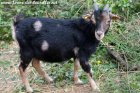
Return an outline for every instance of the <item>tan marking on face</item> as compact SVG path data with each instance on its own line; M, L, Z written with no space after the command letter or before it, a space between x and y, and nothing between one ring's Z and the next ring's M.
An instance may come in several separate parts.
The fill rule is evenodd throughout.
M103 23L104 25L104 29L107 29L109 27L111 20L109 19L111 18L105 17L103 21L105 23Z
M101 24L103 25L103 29L107 30L110 24L111 20L109 14L105 13L103 13L102 16L103 19L101 20L103 20Z
M105 31L107 31L108 27L109 29L111 18L110 20L109 14L105 13L104 12L101 16L101 20L102 20L100 24L100 29L97 30L99 31L95 31L95 35L96 39L100 41L101 40L104 38ZM101 33L103 34L100 34Z

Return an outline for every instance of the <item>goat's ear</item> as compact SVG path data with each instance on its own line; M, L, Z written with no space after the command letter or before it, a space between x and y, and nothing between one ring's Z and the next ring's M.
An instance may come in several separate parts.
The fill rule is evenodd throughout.
M117 20L121 18L117 15L111 13L109 14L112 20Z
M85 14L87 15L83 15L82 18L87 21L90 21L91 17L92 17L91 14Z
M90 14L83 15L82 18L87 21L90 22L88 21L92 21L93 24L97 23L95 21L94 14L93 16L90 12Z

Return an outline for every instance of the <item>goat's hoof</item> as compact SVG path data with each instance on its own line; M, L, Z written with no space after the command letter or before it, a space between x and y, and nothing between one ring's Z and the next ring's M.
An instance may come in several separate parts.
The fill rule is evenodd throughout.
M27 93L33 93L33 89L31 87L27 87L29 88L26 88Z
M100 89L97 87L95 88L93 88L92 91L94 93L100 93Z
M49 83L53 83L53 79L52 78L48 78L47 81Z
M73 82L75 83L73 84L78 85L82 85L84 83L79 79Z
M47 82L49 83L53 83L53 79L51 79Z

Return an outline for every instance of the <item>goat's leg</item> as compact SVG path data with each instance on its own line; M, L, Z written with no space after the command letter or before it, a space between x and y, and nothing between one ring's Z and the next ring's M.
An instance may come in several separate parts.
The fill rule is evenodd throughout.
M98 87L92 77L91 68L88 62L89 61L86 61L82 59L81 61L80 59L80 64L82 68L86 73L90 84L93 91L95 91L99 92L100 91Z
M74 75L73 76L75 85L76 84L83 84L83 83L78 77L78 70L80 66L79 61L79 59L75 59L74 62Z
M27 68L31 61L33 56L32 53L31 49L27 47L25 48L27 49L21 48L20 49L20 58L21 62L19 66L19 69L23 84L25 85L26 91L30 93L34 91L33 90L30 86L29 82L27 78L26 73Z
M27 64L23 62L21 62L19 66L19 69L22 81L25 87L27 92L32 93L33 91L33 90L30 86L29 82L26 75L26 69L28 65L29 64Z
M49 76L46 72L41 69L40 61L39 60L34 58L32 61L32 65L36 70L40 76L50 83L51 82L53 82L53 79L50 77Z

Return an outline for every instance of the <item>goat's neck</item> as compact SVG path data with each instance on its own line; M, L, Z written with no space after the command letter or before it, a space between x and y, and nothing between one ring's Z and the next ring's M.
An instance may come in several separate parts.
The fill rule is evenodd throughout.
M92 21L87 21L82 18L81 18L79 22L77 22L78 29L80 29L84 34L88 35L89 38L93 40L97 40L95 38L95 28L96 28L94 24L93 25Z

